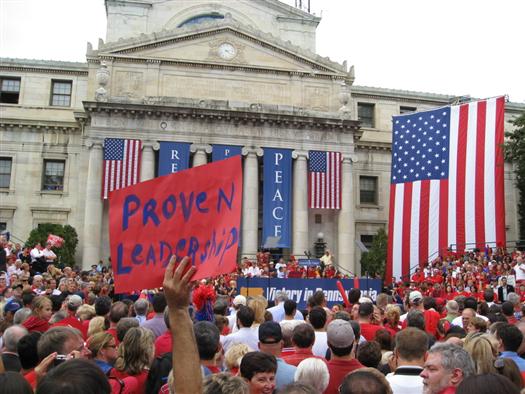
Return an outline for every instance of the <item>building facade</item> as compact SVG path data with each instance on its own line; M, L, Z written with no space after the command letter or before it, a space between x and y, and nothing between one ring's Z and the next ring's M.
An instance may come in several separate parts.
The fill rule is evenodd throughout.
M78 263L85 267L109 256L108 221L108 202L101 199L104 138L142 139L141 181L158 175L159 144L162 140L191 143L191 166L209 163L214 144L242 146L244 185L240 255L252 257L261 246L263 169L262 164L264 148L293 149L292 222L291 247L282 253L303 256L321 236L341 267L350 272L358 272L361 252L380 228L387 229L390 169L392 115L447 105L455 99L451 96L357 86L352 66L333 62L315 54L315 32L320 18L273 0L239 0L234 3L215 0L186 2L149 0L106 0L107 22L106 42L100 40L96 49L88 43L85 63L15 59L0 59L0 226L8 228L15 238L24 241L33 228L44 222L71 224L79 234ZM309 150L342 152L342 205L340 210L309 209L307 179ZM514 185L511 165L507 165L505 173L507 240L517 239L517 191ZM506 128L510 128L508 121L525 109L524 105L506 103Z

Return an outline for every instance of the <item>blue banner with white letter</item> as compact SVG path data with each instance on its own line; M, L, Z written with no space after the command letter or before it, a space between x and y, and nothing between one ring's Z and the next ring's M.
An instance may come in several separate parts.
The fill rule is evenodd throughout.
M212 161L214 162L232 157L233 156L240 155L242 154L242 150L241 146L227 145L214 144L212 152Z
M262 295L269 301L274 301L277 291L283 291L287 294L289 298L297 302L299 309L306 309L308 299L315 291L320 290L324 292L327 302L327 306L331 308L335 304L343 304L343 299L337 287L337 279L294 279L290 278L284 279L270 278L238 278L237 283L237 289L238 293L246 296L252 296ZM374 302L382 287L382 281L378 279L373 279L359 278L359 287L363 296L369 296ZM354 279L342 279L341 281L346 292L354 287Z
M158 175L161 176L178 172L189 168L190 147L190 143L174 142L160 142L159 163L159 168Z
M291 248L291 222L292 214L291 210L292 172L292 150L286 149L264 148L264 162L263 215L262 246L268 248Z

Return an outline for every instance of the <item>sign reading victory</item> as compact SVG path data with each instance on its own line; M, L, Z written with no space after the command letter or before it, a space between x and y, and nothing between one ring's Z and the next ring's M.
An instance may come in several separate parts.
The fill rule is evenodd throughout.
M242 198L242 176L240 155L235 157L173 174L164 176L113 192L110 197L110 238L112 262L115 279L115 289L117 293L129 292L161 286L165 269L172 255L176 256L178 260L187 254L198 269L193 279L197 280L233 271L236 267L236 259L240 233L240 221Z

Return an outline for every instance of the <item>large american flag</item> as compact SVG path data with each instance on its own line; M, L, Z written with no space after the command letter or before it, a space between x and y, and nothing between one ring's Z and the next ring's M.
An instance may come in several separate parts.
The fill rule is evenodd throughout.
M122 188L135 184L139 182L141 151L141 140L136 140L122 139L106 138L104 142L104 156L103 175L102 198L107 199L110 192Z
M504 175L504 162L502 148L504 136L504 97L491 99L417 113L393 117L393 132L387 268L386 279L408 276L411 269L437 257L451 247L461 252L467 249L482 248L487 244L502 246L505 242Z
M309 207L321 209L341 209L341 166L342 156L340 152L310 151L309 154Z

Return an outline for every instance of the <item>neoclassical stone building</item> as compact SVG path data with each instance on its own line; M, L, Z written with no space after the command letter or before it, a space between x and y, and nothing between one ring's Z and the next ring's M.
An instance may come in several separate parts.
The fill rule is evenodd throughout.
M342 267L353 272L358 271L361 252L379 228L387 228L390 169L391 117L396 114L446 105L455 100L452 96L356 86L353 68L315 54L315 34L320 18L274 0L195 0L191 2L172 0L106 0L107 22L106 41L100 40L96 49L88 43L85 63L15 59L0 59L0 226L8 228L16 239L25 240L32 228L43 222L70 224L79 232L78 262L85 267L109 256L108 223L108 204L101 196L104 138L142 139L141 181L158 175L159 141L190 142L191 166L201 165L211 160L212 146L217 144L242 146L244 177L241 256L253 256L262 243L262 157L264 147L293 149L292 221L291 248L282 251L300 256L311 249L320 232ZM343 153L342 176L342 205L340 210L309 210L307 200L307 170L309 150L336 151ZM510 165L506 170L507 240L517 238L517 196ZM525 109L523 105L507 103L506 121Z

